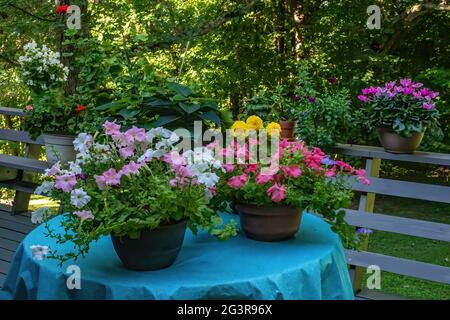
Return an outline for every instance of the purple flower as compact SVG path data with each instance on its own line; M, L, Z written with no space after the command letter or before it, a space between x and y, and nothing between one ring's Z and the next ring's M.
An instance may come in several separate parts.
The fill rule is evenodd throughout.
M373 230L365 228L359 228L355 231L359 234L368 235L374 232L373 231Z
M332 76L331 78L330 76L327 80L330 85L334 85L337 81L336 77Z
M410 87L407 87L403 89L403 93L406 95L408 95L413 94L414 90L414 89Z
M336 163L335 161L331 159L327 156L328 157L324 157L321 161L322 164L327 165L335 165Z
M295 102L298 102L300 100L300 96L296 95L292 95L294 96L292 97Z
M368 97L364 95L360 95L359 94L358 99L364 103L367 103L368 101Z
M413 84L411 79L400 79L400 84L404 87L408 87L412 85Z
M313 97L307 97L307 100L311 103L316 103L316 99Z
M423 107L423 109L429 110L434 109L435 105L432 103L427 102L425 103L424 103L422 107Z
M89 176L85 173L79 173L81 174L77 174L76 176L79 180L80 179L84 181L87 181L88 177Z

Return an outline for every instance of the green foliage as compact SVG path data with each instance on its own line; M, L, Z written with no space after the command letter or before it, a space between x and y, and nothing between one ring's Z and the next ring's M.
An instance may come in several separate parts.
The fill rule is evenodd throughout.
M266 90L262 90L255 96L247 100L245 104L243 116L246 118L252 115L257 115L261 118L274 122L277 122L281 120L286 121L290 121L295 120L294 105L293 94L288 92L288 91L283 85L277 85L273 91Z
M310 73L311 67L305 63L298 66L298 70L297 85L295 93L297 102L293 105L293 111L298 122L296 130L297 135L309 145L317 146L321 148L326 149L338 142L346 142L349 138L349 133L354 125L352 119L350 106L351 102L348 90L339 88L335 82L336 78L324 79L313 79Z

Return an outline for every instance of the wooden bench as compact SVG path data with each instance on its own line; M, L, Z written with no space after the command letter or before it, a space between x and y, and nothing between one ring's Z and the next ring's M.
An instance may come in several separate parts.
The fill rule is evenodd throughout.
M11 213L14 214L27 211L31 194L33 194L38 184L33 182L33 173L42 173L50 166L47 162L38 160L40 154L41 148L44 144L43 140L40 136L37 140L31 140L27 132L8 129L0 129L0 140L16 142L25 144L25 151L23 156L19 156L6 154L0 154L0 167L9 168L17 170L17 174L15 178L5 180L0 175L0 187L2 187L16 190ZM15 116L22 117L26 115L22 110L10 108L0 107L0 115L4 116L7 123L11 123L11 117Z
M358 210L345 209L346 213L345 219L349 224L354 226L429 239L450 242L450 225L377 213L373 213L375 197L378 194L440 202L450 204L450 186L436 185L379 178L379 170L382 159L445 166L450 166L450 155L446 154L419 152L412 154L394 154L385 152L382 148L366 146L339 144L335 149L336 153L360 157L366 160L366 171L371 183L367 186L360 182L354 183L353 190L361 192ZM349 265L360 267L355 269L353 273L353 285L356 294L365 298L380 297L379 291L361 290L361 285L364 269L372 265L378 266L381 270L401 275L413 277L441 283L450 284L450 268L412 260L384 255L366 251L368 236L361 251L346 250L346 255Z

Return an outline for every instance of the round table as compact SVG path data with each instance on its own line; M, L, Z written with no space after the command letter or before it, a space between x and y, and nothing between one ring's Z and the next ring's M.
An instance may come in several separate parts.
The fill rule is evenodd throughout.
M280 242L259 242L247 238L242 234L223 242L205 233L194 236L188 231L181 251L175 263L170 267L159 271L137 272L125 269L116 254L109 237L103 237L91 245L91 250L85 258L65 263L61 268L55 260L46 259L40 261L32 258L30 245L47 245L63 252L64 248L44 236L44 226L39 226L26 237L17 250L3 288L0 292L0 297L18 299L354 299L352 288L341 242L326 223L317 217L304 213L302 220L300 230L294 239ZM81 273L81 288L69 290L66 281L73 271L66 273L70 265L79 266ZM60 217L56 217L48 223L58 229ZM72 244L65 244L69 249Z

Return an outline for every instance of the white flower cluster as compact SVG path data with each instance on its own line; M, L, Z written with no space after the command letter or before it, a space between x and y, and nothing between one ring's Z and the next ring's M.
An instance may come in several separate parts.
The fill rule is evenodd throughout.
M52 85L59 82L61 83L66 82L69 73L69 69L61 63L59 52L54 52L45 45L38 47L35 41L30 42L23 46L25 53L22 57L21 55L18 60L23 69L22 76L24 82L31 87L37 88L43 90L47 90Z
M219 160L215 159L213 151L207 148L203 147L198 147L193 150L186 151L183 154L187 162L187 167L192 173L192 175L198 179L198 182L204 185L208 188L212 188L216 185L219 180L219 178L214 172L222 168L222 164Z

